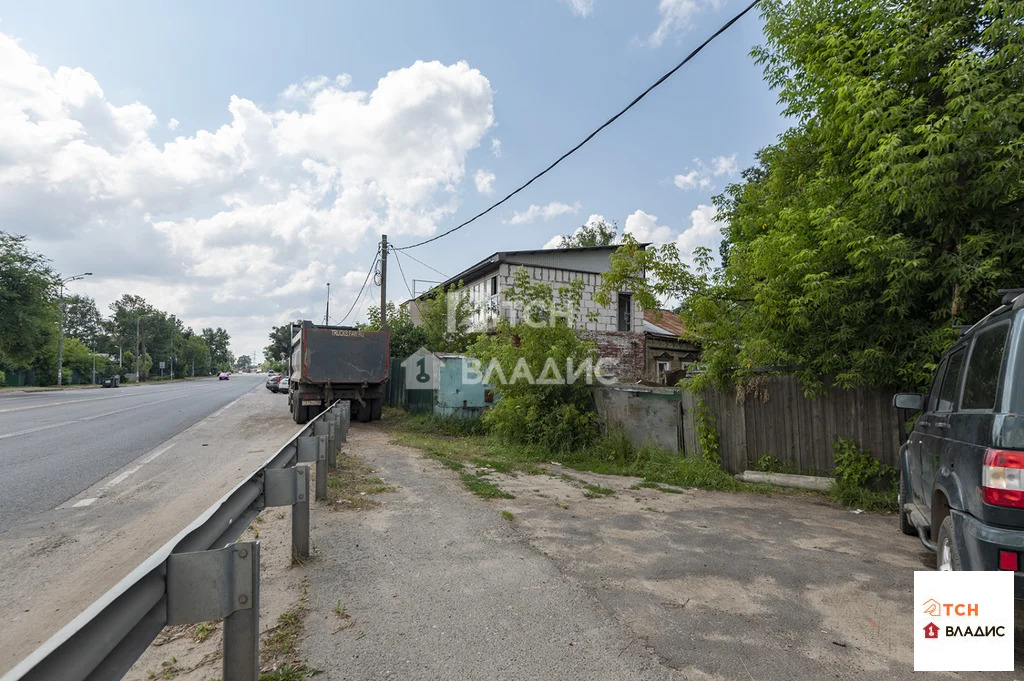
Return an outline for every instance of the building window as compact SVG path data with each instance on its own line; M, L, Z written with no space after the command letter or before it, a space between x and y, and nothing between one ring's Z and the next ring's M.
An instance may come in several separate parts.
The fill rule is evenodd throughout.
M618 331L623 332L627 332L632 330L632 295L627 293L618 293Z
M659 374L663 374L668 373L671 369L670 365L670 361L664 360L659 360L657 363L657 369Z
M489 295L493 296L497 295L498 291L498 276L492 276L489 281Z

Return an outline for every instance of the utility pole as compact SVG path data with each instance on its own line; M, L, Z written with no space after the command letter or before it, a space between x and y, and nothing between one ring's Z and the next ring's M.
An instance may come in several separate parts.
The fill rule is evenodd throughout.
M387 235L382 233L381 250L381 271L380 294L380 308L381 330L387 330L388 326L387 313L386 307L387 299L386 289L387 283L387 256L388 250Z
M330 294L330 282L326 282L327 290L327 299L324 324L325 326L329 324L329 316Z

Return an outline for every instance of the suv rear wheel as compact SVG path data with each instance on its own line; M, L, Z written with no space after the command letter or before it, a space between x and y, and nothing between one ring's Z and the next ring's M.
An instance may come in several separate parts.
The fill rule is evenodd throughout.
M957 571L961 570L961 563L959 554L953 532L953 522L951 516L947 515L941 524L938 532L936 544L936 566L938 571Z

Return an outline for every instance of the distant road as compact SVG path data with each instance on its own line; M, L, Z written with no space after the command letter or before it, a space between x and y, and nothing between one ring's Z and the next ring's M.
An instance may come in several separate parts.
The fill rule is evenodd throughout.
M200 379L195 381L104 389L0 393L0 500L0 528L8 528L27 515L54 508L159 444L167 440L250 390L263 379L257 375L234 375L230 380Z

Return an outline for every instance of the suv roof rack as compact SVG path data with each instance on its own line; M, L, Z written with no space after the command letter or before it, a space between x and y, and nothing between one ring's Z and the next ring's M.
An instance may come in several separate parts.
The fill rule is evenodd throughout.
M1008 309L1019 309L1024 308L1024 288L1016 288L1014 289L1001 289L997 290L997 294L1001 297L1001 304L980 320L964 329L960 329L960 338L961 338L971 333L993 316ZM955 329L959 328L959 325L954 325Z
M1003 305L1013 305L1015 300L1024 294L1024 288L1014 288L1010 289L1000 289L996 292L1001 296Z

